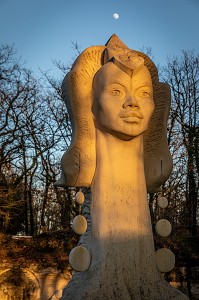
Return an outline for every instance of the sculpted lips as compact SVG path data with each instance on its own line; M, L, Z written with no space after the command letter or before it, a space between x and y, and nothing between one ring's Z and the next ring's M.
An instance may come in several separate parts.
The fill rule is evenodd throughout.
M120 113L120 118L124 119L124 121L129 122L134 122L139 120L137 119L143 119L143 116L141 112L136 110L127 110L129 111L124 111Z

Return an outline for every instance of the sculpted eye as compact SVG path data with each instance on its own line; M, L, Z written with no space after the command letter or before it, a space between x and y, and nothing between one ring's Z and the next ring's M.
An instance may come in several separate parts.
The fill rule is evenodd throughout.
M118 83L113 83L111 84L106 86L105 91L107 93L112 96L117 98L121 98L123 99L125 95L126 91L126 89L122 84Z
M114 89L110 91L111 95L116 96L122 96L123 94L124 93L120 90L118 89Z
M149 96L150 97L151 96L149 92L147 91L143 91L142 90L141 95L145 96Z
M138 90L137 93L138 96L141 97L147 98L148 96L148 98L152 97L152 93L148 90L142 89L140 90Z

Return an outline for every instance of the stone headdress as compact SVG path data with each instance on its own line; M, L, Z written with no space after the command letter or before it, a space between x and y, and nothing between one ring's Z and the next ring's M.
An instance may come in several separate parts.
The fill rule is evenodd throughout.
M56 183L57 186L90 186L92 182L96 165L96 135L92 111L92 89L93 79L96 73L102 66L108 62L112 62L125 72L132 76L134 70L144 65L148 68L152 79L155 109L148 128L144 135L144 156L146 183L148 192L153 192L158 191L162 183L168 179L172 169L172 161L167 143L166 128L170 105L170 89L167 84L159 82L157 69L149 57L143 53L129 49L115 34L109 40L105 46L91 46L81 53L74 63L70 71L64 79L62 87L63 97L67 107L72 126L72 140L69 148L62 158L61 164L62 172L61 178Z

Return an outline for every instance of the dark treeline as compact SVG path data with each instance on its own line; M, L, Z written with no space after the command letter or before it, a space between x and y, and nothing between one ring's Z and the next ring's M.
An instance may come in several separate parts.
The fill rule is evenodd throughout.
M71 129L66 110L60 94L61 77L59 82L43 74L44 80L34 78L30 70L27 70L16 56L14 47L3 45L0 49L0 116L1 120L0 125L0 227L2 232L12 234L22 233L23 234L35 234L41 232L41 230L53 230L67 227L73 215L72 195L73 189L64 189L55 188L53 184L58 176L61 156L70 143L71 133Z
M55 62L56 66L62 71L62 75L57 79L47 73L42 73L42 80L34 77L31 71L26 68L18 58L13 47L8 45L1 45L0 50L0 231L9 234L24 234L29 235L38 234L46 230L55 230L64 229L69 226L77 211L74 201L75 190L71 188L63 189L55 187L54 183L59 175L60 160L63 153L70 144L71 134L71 128L66 109L61 96L61 82L69 68L61 63ZM172 95L171 111L168 126L168 141L174 161L174 166L172 175L164 185L162 193L169 199L169 207L163 212L158 209L156 202L158 194L150 195L149 199L152 222L155 223L163 214L172 224L173 228L185 228L194 236L197 232L199 213L198 209L199 191L199 55L191 51L182 51L181 56L168 59L167 65L161 69L161 80L170 83Z

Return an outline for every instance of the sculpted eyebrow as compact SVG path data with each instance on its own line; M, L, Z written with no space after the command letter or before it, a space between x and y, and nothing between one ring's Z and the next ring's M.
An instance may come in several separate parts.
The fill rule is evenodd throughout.
M154 90L153 89L152 85L148 84L142 84L144 85L140 85L135 88L135 90L137 90L143 88L149 88L150 90Z
M148 87L152 88L152 85L146 82L144 83L137 88L144 87Z
M116 80L112 82L108 85L118 84L125 88L126 88L126 85L124 83L117 80Z

